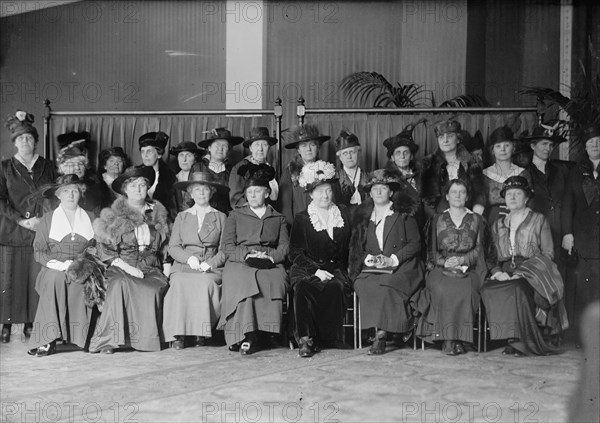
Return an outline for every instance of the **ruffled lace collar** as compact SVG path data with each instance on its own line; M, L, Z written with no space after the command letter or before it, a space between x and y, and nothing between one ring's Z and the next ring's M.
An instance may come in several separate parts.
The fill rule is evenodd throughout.
M307 211L309 215L310 220L313 227L317 232L325 230L331 235L333 231L333 228L340 228L344 227L344 221L342 217L341 213L338 207L334 204L331 205L328 210L328 223L329 224L325 225L320 218L319 213L316 206L311 202L308 206Z

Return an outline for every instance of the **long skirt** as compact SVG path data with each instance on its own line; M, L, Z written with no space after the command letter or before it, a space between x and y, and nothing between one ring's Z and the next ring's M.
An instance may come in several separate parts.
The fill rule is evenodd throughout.
M349 283L347 275L343 272L337 269L329 270L335 277L327 281L322 281L315 276L299 279L292 277L295 281L294 288L294 306L295 330L297 338L308 336L323 341L343 341L343 322L346 308L345 299L346 287Z
M84 284L74 283L69 283L64 272L43 267L37 277L36 288L40 298L33 326L33 330L29 342L30 347L37 347L59 339L78 346L84 348L90 332L90 321L93 310L85 305Z
M30 323L34 321L39 297L35 289L36 281L41 265L35 261L32 246L12 246L0 245L0 323L6 324L19 323Z
M409 300L406 295L395 289L387 285L382 285L377 282L377 275L373 274L369 274L366 278L359 275L354 284L354 288L360 300L360 311L361 325L364 329L375 327L389 332L402 333L409 331L412 327L412 311Z
M106 276L108 285L105 303L90 345L90 352L98 352L104 347L120 348L129 346L139 351L159 351L161 346L162 316L162 300L165 292L168 288L167 279L159 269L153 269L146 272L143 279L138 278L130 275L119 268L113 266L108 269Z
M259 270L238 262L227 262L223 272L223 309L219 329L224 330L224 334L227 345L232 345L244 340L247 333L261 331L277 334L281 333L282 325L283 300L287 291L287 276L283 267L279 266L272 269L265 269ZM247 286L252 286L251 295L242 294ZM240 284L246 284L243 288Z
M424 294L428 299L429 304L426 310L422 310L423 314L418 330L419 336L429 342L447 340L455 340L473 343L473 330L474 314L478 308L480 297L479 293L480 281L475 272L469 272L463 277L448 276L441 268L435 268L428 275L426 279L426 286Z
M164 306L163 331L166 343L175 340L175 336L195 336L212 337L212 332L218 322L221 312L221 291L222 269L214 269L208 273L190 270L178 272L170 275L170 287L164 299Z
M524 277L505 281L488 280L481 289L481 296L486 310L491 340L497 340L508 339L511 346L524 354L546 355L559 352L558 350L546 342L536 320L536 306L534 290Z

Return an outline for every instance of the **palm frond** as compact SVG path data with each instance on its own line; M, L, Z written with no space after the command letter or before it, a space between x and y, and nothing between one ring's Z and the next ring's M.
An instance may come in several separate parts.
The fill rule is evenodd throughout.
M478 95L470 94L465 95L460 95L453 98L445 101L441 103L439 107L489 107L489 102L485 97Z
M424 102L420 97L424 91L423 86L416 84L408 84L404 85L398 82L394 86L381 74L374 72L356 72L345 77L342 81L340 87L349 98L352 101L358 102L362 106L368 105L367 101L374 96L372 107L416 107Z

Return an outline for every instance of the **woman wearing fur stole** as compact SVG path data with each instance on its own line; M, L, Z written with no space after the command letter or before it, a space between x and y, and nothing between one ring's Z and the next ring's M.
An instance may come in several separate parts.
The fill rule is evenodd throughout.
M125 196L116 200L110 208L105 208L93 224L97 242L97 248L100 259L110 265L106 273L107 291L103 311L97 325L90 347L91 352L113 353L115 348L128 347L143 351L159 351L161 341L159 330L162 324L162 297L168 286L166 277L161 266L166 267L164 263L169 234L168 211L162 204L156 201L146 202L148 188L153 185L155 174L151 167L137 166L128 169L112 183L113 190Z
M389 172L384 169L373 171L364 188L370 199L360 206L355 217L350 245L350 276L361 303L360 311L363 328L378 327L374 342L369 351L369 355L385 353L387 332L404 333L411 331L413 324L412 320L411 298L422 286L424 267L420 258L421 238L414 215L417 205L410 195L402 193L394 195L401 187L401 182Z
M422 175L420 196L423 200L426 215L430 217L437 213L441 213L448 208L448 203L443 194L443 187L452 179L461 179L467 181L471 190L471 195L467 207L482 216L486 202L482 168L461 143L461 126L459 122L452 120L437 122L433 128L438 141L439 148L431 155L424 158L422 164Z

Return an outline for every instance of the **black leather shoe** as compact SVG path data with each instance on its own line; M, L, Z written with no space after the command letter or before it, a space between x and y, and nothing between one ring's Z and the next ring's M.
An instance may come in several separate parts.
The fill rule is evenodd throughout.
M239 342L234 344L233 344L228 347L229 351L236 352L238 352L240 350L242 343L243 342Z
M463 344L462 343L457 341L454 345L454 351L457 355L462 354L466 354L466 351Z
M195 346L198 347L202 347L207 345L207 338L203 336L197 336L196 339Z
M176 339L172 344L172 348L174 348L176 350L181 350L185 348L185 341L182 339Z
M26 338L29 338L31 335L33 327L33 324L31 323L26 323L24 324L23 333Z
M114 348L109 346L108 346L101 348L101 353L104 354L114 354Z
M37 351L36 356L39 357L43 357L54 354L56 351L56 341L54 341L50 343L37 348Z
M459 354L456 350L454 341L445 340L442 347L442 352L447 355L452 356L458 355Z
M5 323L2 328L2 343L6 343L10 342L11 329L11 325L6 325Z
M302 337L299 341L299 356L304 358L308 358L313 356L315 352L314 353L313 346L313 342L312 338L306 337Z
M384 330L379 330L376 334L375 339L373 343L368 352L368 355L381 355L385 353L386 345L387 334Z

